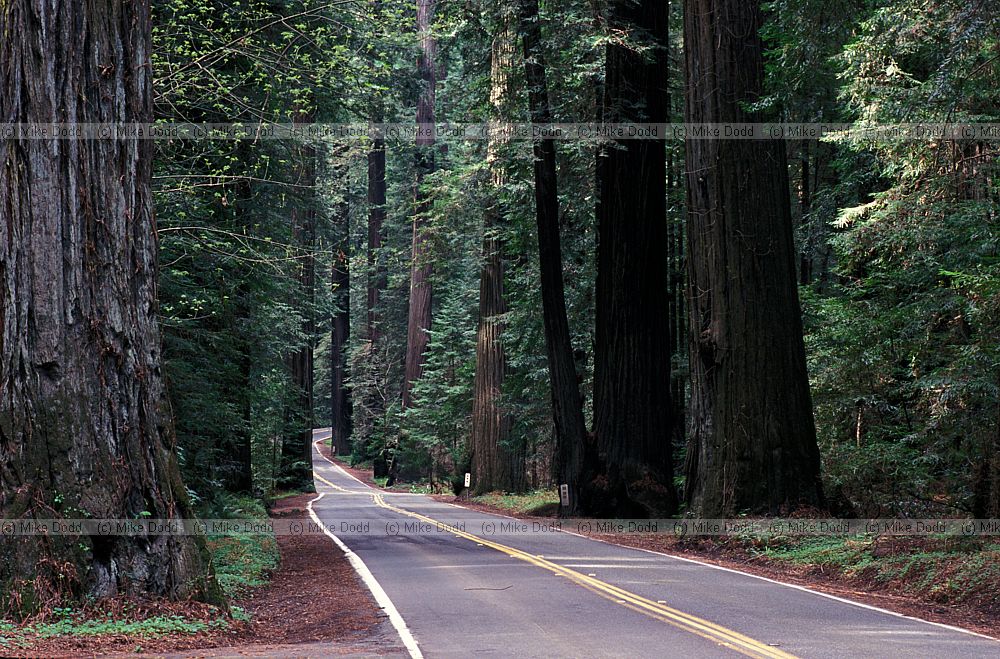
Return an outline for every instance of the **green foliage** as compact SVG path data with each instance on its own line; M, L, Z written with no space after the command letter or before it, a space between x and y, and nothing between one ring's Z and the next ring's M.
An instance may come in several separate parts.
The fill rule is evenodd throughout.
M414 405L404 413L400 458L409 466L423 467L443 479L456 479L468 468L467 443L472 408L472 387L475 365L475 339L476 333L474 309L475 300L466 294L446 300L435 315L432 323L441 330L432 330L423 378L413 387ZM430 460L439 463L432 466Z
M268 581L270 574L277 569L279 562L279 554L276 541L273 537L254 535L232 535L209 538L208 543L212 555L217 580L227 596L236 600L246 596L252 589L265 585Z
M987 608L1000 601L994 585L1000 580L1000 564L996 546L989 546L977 539L947 537L922 539L918 542L909 539L870 536L852 537L835 536L827 537L787 539L783 545L759 550L748 544L750 553L774 562L808 566L865 582L868 588L889 585L909 595L947 604L974 603Z
M136 621L128 621L116 620L110 617L102 619L85 619L71 615L66 615L53 622L41 623L29 627L26 631L41 638L62 637L83 637L109 635L126 635L144 638L155 638L178 634L194 634L213 627L225 627L228 623L223 617L207 623L197 620L189 620L179 615L151 617Z
M282 439L295 436L311 423L309 411L300 408L297 388L290 378L288 355L317 339L305 332L306 320L324 313L322 295L314 305L301 290L301 262L322 256L322 236L311 242L300 236L290 220L293 211L317 207L314 190L301 184L301 165L295 164L302 145L275 141L245 142L159 142L154 178L161 253L160 295L166 369L177 426L179 450L186 483L196 498L226 488L264 495L280 483ZM341 9L310 0L279 3L251 0L223 4L173 0L154 7L154 64L157 118L167 122L286 122L303 115L329 118L345 88L358 83Z
M266 534L228 534L207 537L207 544L210 551L217 580L228 598L238 600L244 598L255 588L265 585L280 563L280 554L275 536ZM212 506L201 511L201 517L219 519L267 520L268 513L261 501L254 498L221 494L213 500Z
M845 197L857 187L850 170L873 166L880 178L868 181L878 186L830 221L836 232L829 240L837 261L838 284L805 299L817 419L830 488L864 515L925 514L971 510L975 480L973 466L986 458L998 403L996 286L1000 249L995 148L988 144L919 140L870 142L846 138L840 167L846 171L833 194ZM995 59L997 16L963 3L918 3L924 10L917 18L917 3L893 2L877 8L861 22L858 36L843 50L843 98L861 125L910 121L996 121L998 67Z
M556 489L541 489L521 494L499 493L490 493L474 497L472 501L485 504L517 514L528 515L551 515L557 508L559 504L559 495Z
M406 338L406 304L409 282L412 156L404 145L390 144L388 231L380 261L388 270L389 285L379 310L385 335L378 347L367 345L362 323L353 325L352 378L355 406L355 451L358 459L397 455L410 477L433 475L438 482L457 477L466 469L475 363L475 344L484 211L495 204L504 215L507 311L504 338L507 368L501 399L513 422L509 442L526 448L528 481L539 486L551 481L552 427L546 353L540 306L531 145L521 140L497 147L506 178L503 187L491 191L484 143L447 140L436 162L439 171L426 179L425 192L434 202L429 214L435 307L423 378L414 386L414 406L398 419L399 371ZM565 224L563 236L567 304L584 394L590 396L592 370L589 355L593 338L594 232L594 168L592 144L560 143L561 202ZM438 121L485 121L496 116L489 99L491 41L500 21L501 5L483 1L477 12L453 3L439 4L436 27L442 70L438 90ZM561 2L543 4L547 59L556 74L550 77L554 112L563 121L590 120L603 61L602 45L593 38L593 14L587 9ZM505 71L515 91L508 120L523 121L528 113L521 66ZM408 90L400 101L411 105L416 97ZM363 288L352 289L352 299L364 298Z
M231 622L226 617L220 616L213 619L193 619L180 615L160 615L145 617L136 617L126 613L122 615L105 614L94 616L68 607L53 610L53 620L18 625L8 621L0 620L0 650L15 649L23 651L30 648L37 641L56 637L63 638L89 638L103 636L121 637L126 636L138 639L155 639L167 636L190 635L212 629L227 628Z
M299 186L301 145L278 142L157 143L156 199L163 263L160 286L166 365L186 482L202 506L217 506L217 491L247 489L247 445L254 493L261 497L282 486L281 443L310 423L329 420L330 341L325 320L333 311L330 245L339 244L331 220L346 208L349 222L351 334L346 351L353 404L353 463L395 463L406 480L444 482L467 469L484 210L500 208L506 261L505 376L501 399L512 420L510 441L526 448L530 487L547 487L552 477L552 423L534 227L533 153L527 141L502 144L492 153L503 165L505 184L494 190L484 142L444 139L435 152L436 172L424 180L435 303L423 378L414 385L414 405L404 412L401 401L415 197L413 144L388 138L387 196L384 246L367 261L367 141L317 145L317 187ZM995 143L906 140L873 142L857 134L787 144L810 372L827 489L836 512L872 515L962 513L975 508L978 466L989 458L1000 396L1000 236ZM357 5L249 0L225 4L173 0L155 6L156 115L163 120L270 122L299 116L338 121L413 121L419 88L411 3L394 0ZM855 121L857 126L914 121L999 121L998 15L989 5L947 0L775 0L765 6L766 90L759 107L790 121ZM527 92L520 65L506 72L515 92L501 118L490 100L492 40L502 20L502 2L438 3L434 33L438 40L438 121L525 120ZM595 170L594 144L570 140L557 143L567 308L586 410L592 395ZM595 119L602 89L605 44L620 38L642 49L643 35L606 33L599 5L558 0L541 3L544 50L554 115L559 122ZM684 306L684 144L669 143L668 224L678 246L667 297ZM682 3L673 3L668 72L673 120L683 117ZM287 358L304 345L315 345L315 409L302 409ZM689 355L683 314L677 314L671 388L683 414ZM384 272L376 343L367 336L366 285ZM307 245L289 222L291 208L317 210L317 238ZM316 259L315 300L303 293L299 262Z

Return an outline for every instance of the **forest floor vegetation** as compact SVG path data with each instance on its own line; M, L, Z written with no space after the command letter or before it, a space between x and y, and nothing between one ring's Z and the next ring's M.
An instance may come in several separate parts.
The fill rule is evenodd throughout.
M140 601L125 599L102 600L79 609L53 609L21 624L0 620L0 656L68 657L154 653L158 656L219 656L240 655L279 656L295 648L310 647L308 654L379 653L394 643L382 629L384 616L337 546L323 535L269 537L248 535L208 538L218 579L230 599L230 615L214 606L194 602ZM316 495L302 494L275 499L269 514L273 518L308 518L307 503ZM257 517L267 515L262 506L244 499L230 514Z

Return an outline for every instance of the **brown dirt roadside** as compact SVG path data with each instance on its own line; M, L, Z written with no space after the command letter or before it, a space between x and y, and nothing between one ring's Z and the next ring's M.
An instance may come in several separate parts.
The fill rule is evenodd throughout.
M257 656L401 656L405 653L387 619L338 547L328 538L319 535L277 536L281 563L268 584L255 590L242 600L231 603L247 611L249 622L231 621L229 625L192 634L179 634L153 639L117 635L93 637L57 637L41 639L17 653L34 657L142 656L184 657ZM134 614L140 610L143 615L179 615L189 620L214 621L220 617L219 609L194 602L154 602L131 605ZM308 518L306 505L315 496L308 493L276 501L271 517Z

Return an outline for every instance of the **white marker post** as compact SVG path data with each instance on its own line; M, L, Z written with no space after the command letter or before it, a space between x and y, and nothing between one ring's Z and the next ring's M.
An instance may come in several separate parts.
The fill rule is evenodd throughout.
M560 502L562 507L568 507L570 503L569 492L569 488L568 484L561 484L559 489L560 493Z

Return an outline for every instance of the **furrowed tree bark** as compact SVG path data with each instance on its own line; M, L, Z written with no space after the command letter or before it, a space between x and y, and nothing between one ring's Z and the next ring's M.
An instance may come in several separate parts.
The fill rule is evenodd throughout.
M677 512L677 495L673 484L672 453L673 410L670 393L669 238L666 215L666 140L632 139L610 144L599 153L598 255L597 260L594 409L595 433L606 468L601 509L592 512L622 516L667 516ZM633 44L612 43L607 47L603 113L605 122L665 123L668 119L667 58L668 4L660 0L611 0L608 10L608 28L629 35Z
M386 158L385 141L378 131L367 156L367 200L368 212L367 235L367 264L366 335L369 342L367 349L369 360L374 361L383 351L380 311L380 300L387 283L387 270L381 251L385 236L386 202ZM359 434L360 442L351 447L363 455L367 453L367 443L375 428L384 421L385 403L383 393L386 389L386 383L382 381L382 369L371 368L368 385L357 390L362 394L356 401L360 412L359 421L366 431ZM385 120L384 104L381 92L375 90L372 102L371 123L379 127ZM378 62L380 55L375 49L377 45L373 38L370 53L373 79L380 83L384 81L379 73ZM372 0L373 16L376 22L382 20L382 0ZM374 472L384 471L384 456L375 456Z
M503 404L502 391L507 365L504 343L505 326L503 318L507 311L505 288L505 233L510 229L499 194L507 180L501 151L504 139L492 136L487 146L487 161L490 171L490 205L484 217L483 261L480 279L479 311L470 441L473 484L473 492L479 494L495 490L513 492L522 491L525 487L524 452L510 444L511 418ZM501 124L508 118L512 93L510 76L516 57L514 26L515 16L501 3L498 8L499 27L492 43L491 88L491 105Z
M678 368L673 368L670 377L670 383L673 421L672 441L674 447L682 446L685 440L686 396L688 374L683 365L686 361L687 350L686 313L686 259L684 251L685 239L685 218L679 213L673 215L668 211L668 231L669 253L668 259L669 279L669 337L671 361L673 366L675 356L683 356L684 360ZM667 166L667 190L668 210L673 207L671 200L675 195L682 194L683 159L673 158L673 151L668 151ZM676 114L672 109L670 117L672 122Z
M157 247L151 190L152 142L120 134L98 140L4 138L0 149L0 518L184 518L192 515L173 451L175 439L161 371L161 341L156 317ZM80 3L67 0L7 0L0 5L0 121L15 123L130 123L152 121L150 4L147 0ZM196 596L222 602L203 543L191 536L0 536L0 614L18 615L86 596L137 595Z
M381 251L384 235L386 192L386 160L385 143L382 138L376 138L373 142L372 150L368 153L368 204L367 251L368 273L367 300L367 334L370 341L377 342L381 335L379 327L378 308L381 295L386 285L386 273L384 265L379 256Z
M378 133L368 154L367 200L368 204L367 259L368 268L367 279L367 336L373 345L380 339L377 311L381 294L387 283L385 265L379 258L384 236L385 209L386 199L386 156L384 139ZM384 121L383 103L380 97L376 97L373 102L372 124L379 125ZM381 17L382 0L373 0L373 14L377 21ZM373 59L373 71L377 70Z
M821 505L820 462L813 420L802 333L784 143L780 141L728 140L687 140L687 164L690 364L692 372L686 498L692 510L705 517L720 517L741 512L777 512L804 504ZM740 0L687 0L685 7L685 39L687 90L686 118L688 122L756 122L762 118L743 109L760 98L764 74L760 30L762 16L759 2Z
M573 354L573 349L566 309L559 218L558 183L555 145L553 139L543 138L533 142L536 223L538 236L541 292L556 444L555 458L558 483L569 485L569 506L560 505L560 515L572 516L590 507L586 492L582 486L591 461L590 444L583 413L583 404ZM537 0L520 0L520 27L529 97L531 119L534 124L549 124L552 120L548 91Z
M315 246L316 230L315 186L316 182L316 151L314 145L304 142L295 147L296 169L296 185L303 189L302 194L291 196L291 223L294 243L305 250L302 258L297 261L298 293L292 304L299 304L303 319L302 329L303 341L288 357L295 402L289 418L292 430L282 443L283 477L286 486L304 491L314 491L312 468L312 432L314 424L314 340L316 333L315 302L315 261L313 250ZM293 123L310 123L313 117L311 112L298 109L293 118Z
M803 285L810 284L812 276L812 230L809 216L812 201L811 194L810 157L809 142L804 140L801 145L800 162L799 204L800 210L800 224L806 232L806 240L801 249L799 271L799 282Z
M432 302L432 268L428 254L427 215L430 209L430 201L422 189L425 177L434 171L434 134L436 67L436 43L432 31L435 0L417 0L417 29L420 40L420 55L418 61L418 73L424 85L418 100L416 121L419 132L416 141L416 173L412 252L405 373L402 400L404 409L412 405L412 386L422 375L424 357L429 339L428 332L431 326Z
M348 204L346 199L334 209L334 234L333 257L331 263L331 284L336 308L332 319L331 342L331 418L333 445L338 456L351 454L352 409L351 394L346 382L347 365L345 351L349 343L351 298L350 291L350 233ZM347 165L343 164L334 180L345 186L348 182L346 176Z
M668 146L667 167L667 182L668 230L671 247L669 262L670 276L671 324L670 339L672 363L677 365L671 372L671 397L674 407L674 447L683 446L686 439L687 392L688 388L687 345L686 256L686 210L683 200L685 181L683 151ZM684 92L679 95L670 94L669 121L683 120L684 110ZM675 51L680 53L679 46Z

